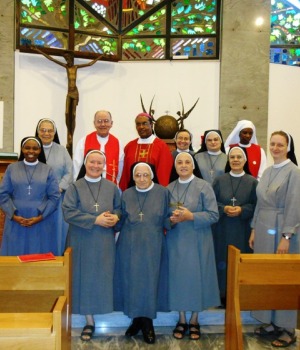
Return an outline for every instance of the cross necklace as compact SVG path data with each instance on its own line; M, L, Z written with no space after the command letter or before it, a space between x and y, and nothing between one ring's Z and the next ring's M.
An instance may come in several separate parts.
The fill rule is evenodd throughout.
M98 209L100 205L98 204L98 200L100 192L101 184L101 179L99 182L98 187L98 191L96 199L93 193L87 180L85 180L90 192L95 203L93 206L94 208L95 206L95 212L98 212Z
M171 207L174 206L178 209L181 206L183 206L186 198L188 189L192 181L189 182L187 187L186 187L180 197L179 195L178 180L177 180L173 188L171 195L175 200L177 199L176 203L175 204L171 203L170 204ZM176 188L177 196L177 198L174 197L173 193L175 188Z
M32 172L32 174L29 170L32 166L30 166L29 165L28 171L26 166L25 163L23 163L25 171L28 184L27 188L26 188L28 191L28 195L31 195L31 191L32 189L31 184L33 177L34 174L37 166L35 165L34 164L34 168Z
M213 163L211 157L211 156L212 155L208 154L209 159L211 168L209 169L211 170L209 172L212 179L214 177L214 173L215 173L214 167L220 155L220 154L217 155Z
M243 176L240 176L240 177L239 181L235 190L234 189L232 180L232 176L230 175L229 174L230 178L231 185L232 191L232 195L233 195L231 199L230 200L232 203L233 208L235 206L235 202L237 202L236 195L238 191L240 185L243 178Z
M140 218L141 223L143 220L144 212L143 214L143 209L147 196L149 192L149 191L146 192L142 205L141 204L139 198L139 194L137 190L137 196L139 208L139 214L138 214Z

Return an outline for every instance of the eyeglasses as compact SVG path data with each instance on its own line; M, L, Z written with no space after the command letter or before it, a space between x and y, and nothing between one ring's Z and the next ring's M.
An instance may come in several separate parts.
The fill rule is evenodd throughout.
M53 129L49 129L43 128L38 130L42 133L47 133L51 134L55 132L54 131Z
M107 125L111 123L111 120L109 119L100 119L95 121L97 125L98 124L102 124Z
M134 176L134 177L139 179L143 177L145 178L149 178L150 176L150 174L146 173L136 173Z

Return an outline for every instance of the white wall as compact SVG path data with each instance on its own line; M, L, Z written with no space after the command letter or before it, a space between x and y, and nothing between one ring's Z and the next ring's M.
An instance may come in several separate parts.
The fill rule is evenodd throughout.
M152 98L155 94L153 106L156 118L167 113L176 117L176 112L181 109L180 92L184 102L185 110L189 109L200 96L198 104L190 115L185 121L185 128L191 130L194 135L194 147L198 150L200 143L200 135L207 129L218 127L219 105L219 74L220 66L218 61L203 62L199 61L163 61L158 62L97 62L94 66L78 69L77 82L80 98L77 110L77 123L74 138L74 146L81 137L94 130L92 122L95 111L101 109L110 110L113 116L114 124L111 132L125 144L132 139L137 137L134 121L135 116L142 111L140 100L141 93L147 111ZM18 153L21 138L34 134L37 122L40 118L47 117L54 119L58 128L61 144L66 145L65 108L65 102L67 91L67 78L65 69L42 56L22 53L16 51L15 58L15 119L14 150ZM85 63L85 60L76 60L75 64Z
M294 67L274 64L270 64L269 98L269 109L268 132L268 140L272 131L282 130L291 134L294 140L296 157L300 165L300 109L299 105L300 95L300 71L299 67Z

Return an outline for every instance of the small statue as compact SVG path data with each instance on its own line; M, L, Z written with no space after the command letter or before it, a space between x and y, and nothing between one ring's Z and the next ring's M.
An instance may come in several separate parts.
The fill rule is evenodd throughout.
M74 55L73 51L67 51L62 55L66 61L66 63L56 59L49 55L44 52L37 47L31 45L30 48L46 57L49 60L65 68L67 72L68 84L68 90L66 99L65 120L67 128L67 143L66 147L71 157L72 157L73 139L76 123L76 110L79 100L79 93L76 85L77 73L77 69L86 67L91 66L104 56L100 55L95 59L86 64L82 64L74 65Z
M156 120L154 118L154 110L152 109L152 105L154 98L153 96L148 113L145 108L143 103L142 96L140 96L141 102L142 107L143 111L149 114L153 117L154 123L154 129L156 136L162 139L173 139L178 131L184 129L184 121L189 115L195 107L199 100L199 97L194 104L191 109L184 113L184 108L183 101L181 95L180 95L182 106L182 112L178 111L177 114L180 117L176 119L176 118L170 115L164 115L160 117Z

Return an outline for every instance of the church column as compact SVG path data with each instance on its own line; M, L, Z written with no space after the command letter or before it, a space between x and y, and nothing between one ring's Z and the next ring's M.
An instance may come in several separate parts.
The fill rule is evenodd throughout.
M3 148L0 148L0 152L12 152L13 150L14 115L14 49L15 31L14 20L15 16L14 9L14 0L0 0L0 46L1 50L0 55L0 101L3 101L4 109L3 126ZM2 130L2 126L1 125L0 130Z
M219 125L225 139L239 120L246 119L251 120L255 125L259 142L265 149L267 142L268 104L269 78L270 14L270 0L223 0L221 32L221 60L220 83L220 100ZM263 20L263 24L256 25L256 21L260 16Z

